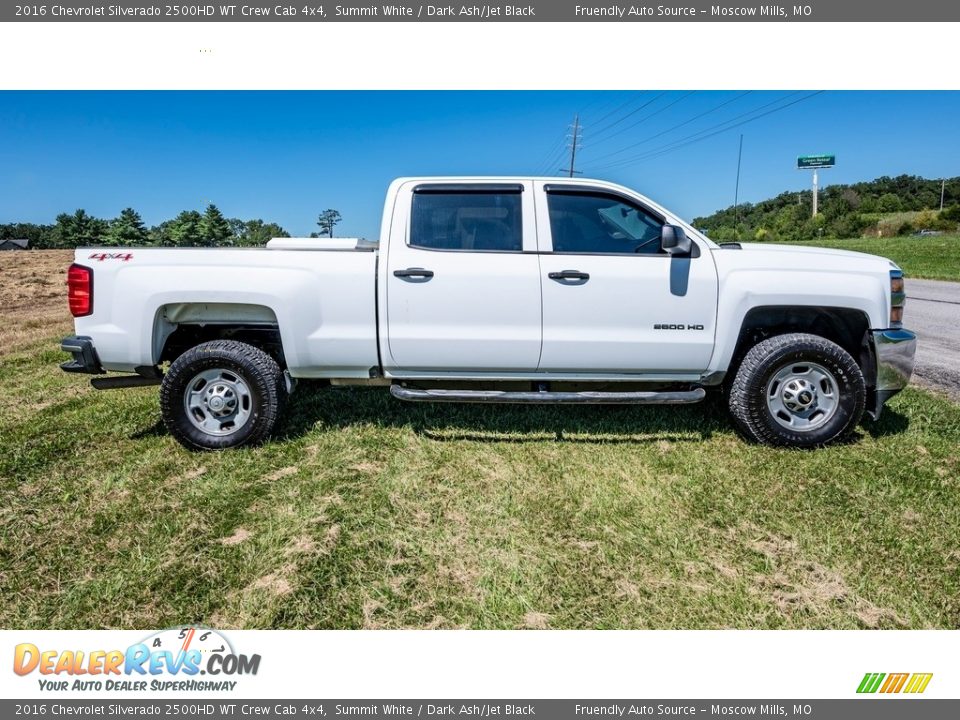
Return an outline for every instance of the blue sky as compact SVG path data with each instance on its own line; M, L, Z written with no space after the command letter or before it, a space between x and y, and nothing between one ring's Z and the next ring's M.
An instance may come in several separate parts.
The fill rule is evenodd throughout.
M576 169L633 187L689 219L733 204L739 134L744 133L740 199L750 201L809 186L810 175L794 169L797 154L836 152L837 167L821 174L824 185L906 173L934 177L960 175L960 92L740 92L649 91L491 92L0 92L0 221L52 222L57 213L82 208L100 217L114 217L127 205L137 209L149 225L214 201L228 217L273 219L295 235L314 231L317 212L329 207L342 211L338 235L377 237L384 190L395 176L430 174L555 174L569 159L565 137L576 113L582 115L583 131Z

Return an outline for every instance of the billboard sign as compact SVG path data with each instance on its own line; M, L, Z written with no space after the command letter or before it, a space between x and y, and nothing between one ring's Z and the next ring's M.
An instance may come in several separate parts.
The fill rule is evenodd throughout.
M819 155L808 155L798 156L797 161L797 169L828 168L833 167L836 163L836 156L833 154L821 154Z

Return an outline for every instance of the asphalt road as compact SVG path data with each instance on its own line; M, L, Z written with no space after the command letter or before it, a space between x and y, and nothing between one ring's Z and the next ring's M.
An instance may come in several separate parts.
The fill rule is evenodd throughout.
M908 299L904 315L904 327L913 331L918 335L918 346L914 376L914 382L943 391L960 402L960 283L952 282L912 279L908 277L906 283Z

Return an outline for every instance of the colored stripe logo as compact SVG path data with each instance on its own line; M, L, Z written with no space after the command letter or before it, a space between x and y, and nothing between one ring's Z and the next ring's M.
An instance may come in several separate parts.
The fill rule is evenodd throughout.
M871 673L867 672L864 676L856 691L859 694L871 694L875 693L888 694L900 693L913 694L923 693L932 678L933 673Z

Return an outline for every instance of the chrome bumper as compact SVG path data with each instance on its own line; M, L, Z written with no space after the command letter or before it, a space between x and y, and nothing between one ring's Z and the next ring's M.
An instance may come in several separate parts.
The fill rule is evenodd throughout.
M908 330L898 329L870 331L870 339L876 363L876 389L872 407L868 407L868 412L873 419L879 418L884 404L894 395L906 387L912 375L918 336Z

